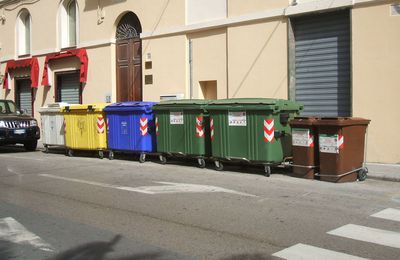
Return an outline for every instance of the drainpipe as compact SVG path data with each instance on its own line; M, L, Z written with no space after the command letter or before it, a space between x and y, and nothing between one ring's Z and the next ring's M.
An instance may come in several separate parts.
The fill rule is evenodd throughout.
M193 56L192 43L192 39L189 39L189 98L192 99L193 97Z

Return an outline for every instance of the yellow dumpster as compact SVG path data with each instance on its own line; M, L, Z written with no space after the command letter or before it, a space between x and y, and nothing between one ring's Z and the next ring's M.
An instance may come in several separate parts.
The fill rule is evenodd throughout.
M103 103L95 104L73 105L62 107L60 111L64 114L65 138L65 143L69 156L73 156L73 150L92 150L97 151L100 158L104 158L104 151L107 150L107 128L105 115L103 109L109 104Z

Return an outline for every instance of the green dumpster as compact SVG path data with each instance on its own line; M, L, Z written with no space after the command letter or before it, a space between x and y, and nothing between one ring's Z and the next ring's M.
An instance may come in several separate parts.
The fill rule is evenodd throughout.
M255 164L261 164L265 166L265 172L268 177L271 171L271 166L282 163L286 158L291 156L291 129L288 121L298 115L303 106L298 103L286 100L261 98L239 98L235 99L227 99L211 101L207 107L210 117L210 133L212 148L212 158L215 162L216 170L223 170L223 161L244 161Z
M209 101L203 100L173 100L161 102L152 107L155 114L155 121L157 144L157 152L160 153L160 159L162 163L166 163L166 156L182 156L190 158L196 158L200 168L205 168L205 158L210 156L210 150L211 148L209 130L209 119L206 107Z

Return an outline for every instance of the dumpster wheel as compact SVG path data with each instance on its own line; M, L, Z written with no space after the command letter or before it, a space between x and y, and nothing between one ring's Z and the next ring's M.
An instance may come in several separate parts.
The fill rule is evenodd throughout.
M202 158L198 158L198 162L199 168L205 168L206 167L206 163L204 159Z
M213 162L215 163L215 169L218 171L222 171L224 167L222 162L218 161Z
M69 157L73 157L73 150L69 149L68 148L67 154Z
M109 153L109 160L113 160L114 158L114 152L110 150Z
M265 165L264 168L265 175L266 177L270 177L271 173L271 167L269 165Z
M101 150L99 150L98 153L99 158L102 159L104 158L104 152Z
M359 170L357 174L358 178L359 181L363 181L366 180L367 176L368 170L367 168L363 168Z
M49 149L48 145L44 145L45 150L44 151L45 153L49 153Z
M146 159L146 154L145 153L141 153L139 157L139 161L140 163L144 163Z
M160 155L159 157L161 164L166 164L167 160L165 156L164 155Z

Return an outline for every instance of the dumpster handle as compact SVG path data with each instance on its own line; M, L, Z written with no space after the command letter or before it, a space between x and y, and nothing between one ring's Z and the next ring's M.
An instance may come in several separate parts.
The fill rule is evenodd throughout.
M299 165L293 164L288 161L285 161L280 164L284 167L295 167L306 168L311 169L318 168L318 166L313 166Z
M368 172L367 168L363 167L359 168L358 168L348 172L344 173L340 175L331 175L327 174L329 175L323 174L323 175L318 173L314 174L317 176L322 177L337 177L339 178L350 174L358 171L362 169L366 169Z
M233 157L228 157L225 159L229 160L233 160L231 159L236 160L242 160L250 163L250 159L249 161L247 158Z
M289 164L288 166L294 167L305 168L311 169L318 168L318 166L309 166L301 165Z

